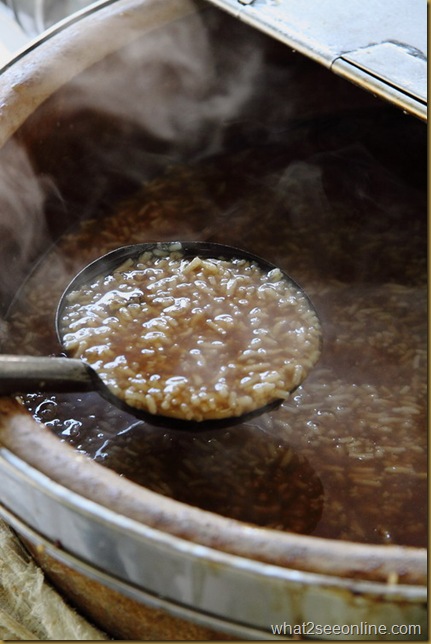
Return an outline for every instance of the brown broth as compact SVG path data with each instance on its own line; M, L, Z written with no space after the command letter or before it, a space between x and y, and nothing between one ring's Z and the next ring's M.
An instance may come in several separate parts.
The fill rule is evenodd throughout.
M288 272L311 297L322 323L323 349L321 359L302 386L276 411L234 428L197 436L156 429L114 408L96 395L26 395L22 401L33 415L74 448L144 486L175 499L249 523L323 537L373 543L424 546L427 538L426 381L426 281L426 224L422 200L416 189L402 183L372 158L364 181L363 154L352 148L337 155L308 157L307 162L295 162L275 148L244 152L207 161L193 167L177 166L143 187L113 215L96 222L89 221L61 240L28 282L11 314L9 352L41 354L59 351L53 332L53 306L70 278L92 259L115 247L136 242L184 238L233 244L265 257ZM389 198L396 183L396 199ZM376 176L381 194L376 198Z

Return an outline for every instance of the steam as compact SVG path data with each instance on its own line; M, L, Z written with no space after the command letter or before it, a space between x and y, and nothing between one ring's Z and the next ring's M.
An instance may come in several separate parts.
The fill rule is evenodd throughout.
M67 202L69 185L82 185L82 212L89 216L104 196L112 178L129 176L134 181L141 181L166 165L167 160L199 158L222 150L225 126L244 111L263 75L263 49L256 42L256 38L238 28L236 21L232 21L227 48L220 47L219 33L225 30L225 19L216 12L202 12L206 17L197 14L153 31L84 72L59 91L52 112L56 112L58 99L63 120L52 126L46 110L41 110L42 119L35 118L29 127L30 143L38 130L47 142L44 147L46 158L38 158L35 169L25 149L17 140L10 140L1 152L0 161L0 295L8 299L21 282L30 262L51 239L44 213L47 192L56 191L58 199ZM104 128L109 132L110 123L115 134L98 138L98 132L91 130L92 114L105 117ZM65 170L58 167L65 159ZM66 177L66 185L61 176L62 171Z
M68 95L69 109L91 109L101 113L112 115L149 133L152 137L198 156L219 151L222 146L222 131L228 121L236 118L249 100L262 78L263 56L262 47L256 46L256 38L232 37L224 51L212 32L220 27L197 15L146 34L143 38L131 44L124 50L90 69L73 84Z
M0 164L0 238L1 242L0 265L0 294L13 293L23 279L24 271L49 239L44 213L44 204L49 182L37 178L25 149L12 139L3 149Z

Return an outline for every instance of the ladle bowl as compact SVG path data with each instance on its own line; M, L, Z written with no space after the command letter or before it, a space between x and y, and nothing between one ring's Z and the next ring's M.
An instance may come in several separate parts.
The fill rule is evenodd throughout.
M65 357L41 357L10 355L1 355L0 360L0 394L8 394L34 390L52 392L75 392L96 391L111 403L143 420L157 426L191 431L221 428L238 424L277 408L284 401L280 398L274 399L264 405L240 415L218 418L210 418L200 421L158 414L129 404L113 393L94 368L81 359ZM180 248L183 259L196 257L228 260L235 259L246 260L255 264L266 273L279 267L258 256L242 249L213 242L174 242L170 241L136 244L122 247L105 254L89 264L77 274L64 291L58 305L55 318L57 336L63 348L65 334L62 324L66 305L71 292L99 277L109 275L126 260L140 257L143 253L168 254L173 247ZM315 312L309 299L298 285L285 271L279 269L283 278L303 294L309 305L311 310ZM301 383L296 383L290 392L294 391Z

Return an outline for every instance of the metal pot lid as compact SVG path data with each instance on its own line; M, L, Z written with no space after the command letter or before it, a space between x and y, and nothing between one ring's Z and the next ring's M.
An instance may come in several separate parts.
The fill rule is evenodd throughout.
M310 0L305 3L300 0L209 0L212 4L226 10L235 17L273 37L328 68L335 73L425 121L427 117L427 3L423 0L394 0L390 3L375 3L371 0L353 0L347 3L342 0ZM72 0L67 6L69 16L49 26L38 40L42 40L96 10L113 4L119 0ZM23 53L27 47L21 42L22 50L18 55ZM7 63L11 52L1 63Z
M250 0L209 0L214 4L254 27L272 36L328 68L332 71L423 120L427 119L427 4L422 0L395 0L383 3L376 3L371 0L353 0L347 3L343 0Z

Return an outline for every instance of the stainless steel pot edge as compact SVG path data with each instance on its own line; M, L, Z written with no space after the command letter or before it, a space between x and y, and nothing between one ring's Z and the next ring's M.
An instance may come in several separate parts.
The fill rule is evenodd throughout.
M0 68L0 73L5 71L23 57L32 51L41 44L56 34L80 20L105 7L106 7L118 0L95 0L91 5L75 12L44 31L39 35L32 38L13 54L10 59L5 62Z
M30 529L43 536L49 542L59 544L58 550L106 574L114 588L122 593L125 584L139 591L200 614L231 623L248 624L248 628L269 632L270 625L287 622L293 624L311 620L325 624L340 623L358 624L364 620L386 625L390 629L392 624L421 624L423 634L426 628L426 587L410 586L342 578L279 567L212 549L155 529L118 514L68 490L31 467L6 449L0 449L0 473L4 482L0 490L0 503L5 506L5 519L9 508ZM204 622L213 628L214 623Z
M243 624L239 624L220 619L211 615L198 612L187 607L162 598L112 576L101 570L90 565L67 552L45 538L22 521L15 515L0 504L0 516L27 542L31 543L36 550L47 554L71 569L121 594L149 607L161 610L175 617L191 621L201 626L208 627L220 632L224 632L235 637L253 640L265 638L265 640L286 639L286 638L250 628Z

